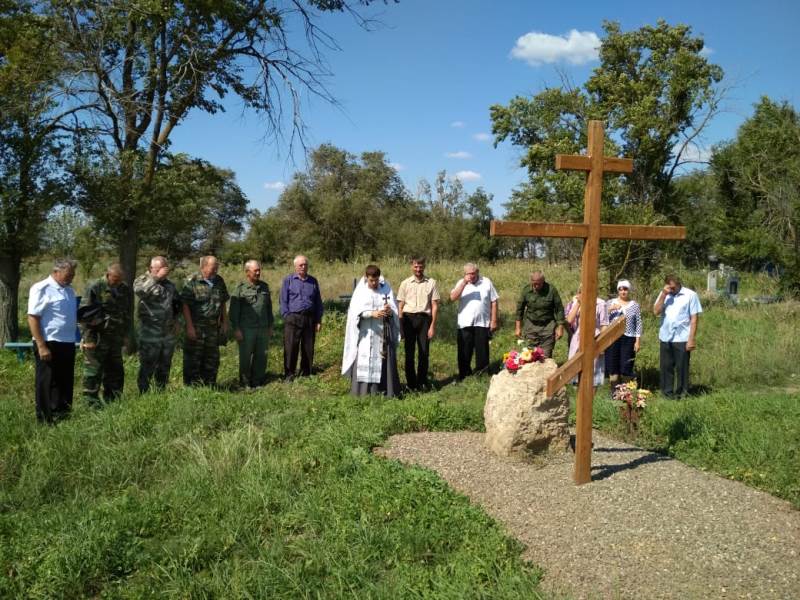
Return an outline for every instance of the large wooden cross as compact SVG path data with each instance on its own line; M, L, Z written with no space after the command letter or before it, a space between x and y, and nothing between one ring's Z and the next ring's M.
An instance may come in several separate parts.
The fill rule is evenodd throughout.
M593 363L596 357L624 333L625 319L619 319L595 338L596 317L594 300L597 296L598 262L600 239L675 240L685 239L685 227L600 224L600 207L604 173L632 173L633 161L628 158L604 157L604 129L601 121L589 121L587 155L556 155L556 169L587 171L587 184L585 189L584 223L545 223L502 221L492 221L490 231L493 236L528 237L563 237L584 239L581 276L581 293L586 309L581 312L579 330L580 350L548 379L547 394L551 396L581 372L576 413L576 438L574 480L578 485L591 481L592 407L594 394L593 381Z

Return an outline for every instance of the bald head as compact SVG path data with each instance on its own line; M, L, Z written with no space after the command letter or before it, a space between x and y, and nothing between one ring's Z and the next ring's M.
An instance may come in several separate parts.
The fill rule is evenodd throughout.
M260 280L261 271L261 267L260 263L256 260L248 260L245 264L245 273L248 280L251 284L253 284Z
M545 279L544 275L541 271L537 270L531 273L530 281L533 288L538 291L543 287L545 283Z

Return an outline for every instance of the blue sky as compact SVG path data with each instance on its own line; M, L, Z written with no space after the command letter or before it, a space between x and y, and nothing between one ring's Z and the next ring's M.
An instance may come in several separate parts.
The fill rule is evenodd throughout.
M337 40L342 50L325 53L333 77L326 84L341 106L334 107L310 98L303 105L310 147L329 142L354 154L376 150L385 152L413 193L422 177L432 181L440 169L461 178L468 192L480 186L494 196L493 209L499 217L512 189L526 179L526 173L517 167L518 150L505 143L493 148L488 108L493 104L505 104L516 95L532 95L559 82L559 68L579 86L598 64L592 53L593 35L601 36L603 20L618 20L626 31L664 19L671 24L685 23L705 39L711 61L723 67L730 90L724 112L713 121L704 140L705 146L731 138L762 94L800 106L800 70L796 62L800 54L800 3L790 0L747 1L597 2L541 2L517 0L402 0L398 5L378 3L362 12L383 22L375 31L364 31L347 15L323 15L319 24ZM237 100L226 100L227 112L215 115L194 112L173 134L172 151L188 152L234 171L253 208L263 210L275 204L282 188L305 163L301 152L289 157L287 144L264 141L260 118L243 111Z

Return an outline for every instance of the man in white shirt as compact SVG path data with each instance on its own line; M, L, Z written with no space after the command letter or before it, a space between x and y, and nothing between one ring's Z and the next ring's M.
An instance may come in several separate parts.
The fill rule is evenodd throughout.
M497 302L499 297L495 288L488 278L480 276L478 267L472 263L467 263L464 267L464 276L456 285L450 293L450 300L459 301L457 338L459 378L461 380L473 373L485 372L489 364L489 336L497 329ZM472 354L475 353L475 370L471 368Z
M660 348L660 386L662 394L667 398L682 397L688 394L689 386L689 362L690 354L696 347L696 336L699 314L703 312L698 296L693 290L682 286L680 279L674 275L667 275L664 280L665 286L654 303L654 312L656 316L662 316L659 332ZM677 390L673 387L677 373Z
M48 278L33 285L30 290L28 305L28 323L33 337L36 366L35 378L36 392L36 415L40 422L52 423L67 416L71 410L74 380L75 345L77 337L77 299L71 284L75 274L76 262L68 259L57 259L54 264L52 273Z

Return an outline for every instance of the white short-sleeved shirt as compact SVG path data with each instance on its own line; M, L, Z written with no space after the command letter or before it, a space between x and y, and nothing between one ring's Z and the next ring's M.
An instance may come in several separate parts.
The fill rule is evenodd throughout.
M63 342L67 343L76 341L77 321L77 299L73 288L69 286L62 286L51 276L33 285L30 289L27 314L40 317L40 324L43 337L47 341Z
M662 318L659 333L659 340L663 342L688 342L690 329L691 316L702 313L703 312L697 293L688 288L682 286L676 295L669 294L663 303Z
M466 284L459 299L459 307L457 323L459 329L473 326L490 328L491 316L491 303L497 301L499 296L491 280L485 277L480 277L475 284L470 283ZM461 282L460 280L454 289L455 290Z

